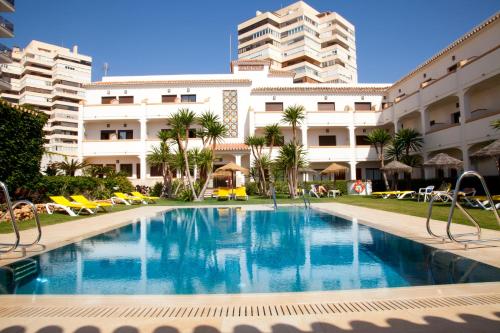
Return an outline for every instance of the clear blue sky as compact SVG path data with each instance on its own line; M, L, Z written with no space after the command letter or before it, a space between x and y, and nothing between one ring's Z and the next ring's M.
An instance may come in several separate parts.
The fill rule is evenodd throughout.
M100 80L104 61L110 64L110 75L182 74L197 73L229 73L229 34L233 35L233 59L237 52L237 24L254 16L256 10L271 11L290 4L295 1L253 0L178 1L156 0L16 0L16 13L4 15L15 24L15 39L0 41L9 45L24 46L33 39L69 47L78 43L80 52L93 57L93 80ZM359 82L392 82L404 75L451 42L500 9L500 0L376 0L335 0L331 1L309 0L309 4L320 11L336 11L353 23L356 29Z

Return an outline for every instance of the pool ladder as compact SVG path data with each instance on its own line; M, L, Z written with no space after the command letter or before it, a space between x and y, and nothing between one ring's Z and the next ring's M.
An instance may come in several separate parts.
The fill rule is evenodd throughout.
M305 191L306 190L302 190L302 196L304 203L305 209L311 209L311 203L309 198L306 198Z
M24 253L27 248L31 247L38 244L42 236L42 230L38 213L35 205L31 202L27 200L22 200L16 201L12 203L10 197L6 184L0 181L0 188L3 193L7 207L7 214L10 214L10 222L15 235L15 239L14 243L8 244L0 243L0 254L4 254L9 253L14 251L20 246ZM17 223L15 219L14 209L18 206L23 205L29 205L34 215L35 220L37 229L37 236L33 242L29 243L20 243L20 234L19 229Z
M446 235L437 235L431 228L430 222L434 201L439 197L435 196L430 200L426 224L427 232L432 236L440 239L444 242L448 239L455 243L463 245L466 250L469 244L496 241L500 241L500 238L486 239L481 239L481 228L475 218L470 215L458 201L458 194L462 180L467 177L477 177L480 181L490 205L497 222L500 226L500 219L499 215L483 177L475 171L466 171L458 178L453 195L447 194L440 194L451 200L451 205L448 217L446 229ZM477 230L474 232L458 234L454 234L451 229L453 221L453 214L456 206L468 219L472 223ZM478 239L459 239L465 236L472 236Z
M277 211L278 205L277 207L276 192L273 184L271 184L271 194L273 201L275 211L276 209Z

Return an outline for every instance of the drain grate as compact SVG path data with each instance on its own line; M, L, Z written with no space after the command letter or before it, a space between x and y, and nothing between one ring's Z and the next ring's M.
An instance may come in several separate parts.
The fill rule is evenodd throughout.
M218 306L114 306L56 306L0 307L0 318L54 318L58 317L71 318L195 318L262 317L318 315L331 315L351 313L395 311L403 311L407 310L486 305L500 304L500 295L479 295L475 296L427 298L380 300L301 304L252 305Z

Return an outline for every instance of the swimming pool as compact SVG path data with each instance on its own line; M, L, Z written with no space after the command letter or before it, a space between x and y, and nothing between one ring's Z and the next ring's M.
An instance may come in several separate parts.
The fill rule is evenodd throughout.
M461 257L342 218L315 209L307 211L298 207L286 207L275 211L238 208L193 208L175 209L150 219L143 218L126 226L48 252L5 268L0 268L0 288L2 293L31 294L178 294L245 293L315 291L409 286L490 281L500 281L500 269ZM14 284L13 269L19 282Z

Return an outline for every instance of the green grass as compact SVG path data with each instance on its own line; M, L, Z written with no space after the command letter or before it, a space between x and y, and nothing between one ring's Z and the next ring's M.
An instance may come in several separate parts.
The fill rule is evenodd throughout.
M421 217L427 217L428 203L417 202L413 200L408 200L386 199L358 196L342 196L335 199L331 198L311 198L311 203L322 202L336 202L393 212L398 213ZM230 205L239 206L249 204L261 204L272 205L272 199L251 196L248 201L218 201L214 199L207 199L202 202L187 202L176 200L161 199L156 205L165 206L183 206L187 207L201 205ZM468 209L472 216L479 222L482 227L489 229L500 230L491 211L487 211L480 209ZM76 217L72 217L62 213L57 213L52 215L44 214L41 215L41 222L43 226L77 220L88 217L88 215L84 215ZM432 218L436 220L446 221L448 216L449 208L449 204L437 203L434 205ZM280 195L277 199L278 204L303 204L302 198L293 200ZM454 221L461 224L470 224L460 211L455 210L454 217ZM23 230L35 227L34 220L27 220L20 222L20 229ZM2 222L0 225L0 233L8 233L12 231L9 223ZM142 206L131 206L117 205L113 208L113 212L137 208ZM98 213L101 215L106 213Z

